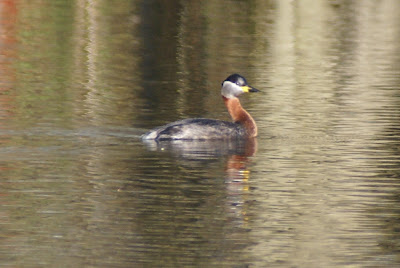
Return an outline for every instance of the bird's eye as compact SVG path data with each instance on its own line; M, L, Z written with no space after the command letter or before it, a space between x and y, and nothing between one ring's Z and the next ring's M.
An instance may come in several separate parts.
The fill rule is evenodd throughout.
M242 79L238 79L235 83L236 85L240 86L244 85L244 81Z

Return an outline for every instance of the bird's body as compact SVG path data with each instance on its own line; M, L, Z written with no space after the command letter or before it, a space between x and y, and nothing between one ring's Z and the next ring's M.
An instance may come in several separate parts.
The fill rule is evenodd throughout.
M160 140L170 140L174 139L185 140L195 140L218 139L228 139L233 137L242 138L246 136L246 132L243 126L237 123L219 120L202 118L192 118L190 119L185 119L168 124L154 129L143 136L143 139Z
M255 121L247 111L243 109L238 98L237 97L243 93L250 92L257 92L258 90L248 85L244 77L237 74L233 74L226 79L222 84L221 93L225 104L234 122L229 122L220 120L200 118L186 119L174 122L154 129L143 135L141 139L148 140L200 140L233 139L253 138L257 136L257 127Z

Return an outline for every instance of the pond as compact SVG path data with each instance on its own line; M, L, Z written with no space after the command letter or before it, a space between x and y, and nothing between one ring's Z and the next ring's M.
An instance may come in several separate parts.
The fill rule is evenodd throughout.
M9 0L0 2L0 231L0 266L5 267L395 267L400 265L400 10L400 2L394 0L372 1L213 1L116 1ZM221 82L232 73L239 73L261 92L240 96L241 103L257 122L259 135L255 140L237 142L229 141L142 141L140 136L150 129L179 119L202 117L231 121L220 95Z

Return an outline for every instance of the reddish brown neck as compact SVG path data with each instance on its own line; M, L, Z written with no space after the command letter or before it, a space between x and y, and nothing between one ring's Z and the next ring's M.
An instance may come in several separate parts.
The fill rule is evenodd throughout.
M232 118L234 122L236 122L242 124L245 128L247 132L249 138L256 137L257 135L257 127L255 121L247 111L243 109L238 98L227 98L223 96L223 99L228 111Z

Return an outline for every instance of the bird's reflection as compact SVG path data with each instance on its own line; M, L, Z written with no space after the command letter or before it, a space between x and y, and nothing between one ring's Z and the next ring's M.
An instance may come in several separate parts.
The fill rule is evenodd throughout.
M248 167L251 160L257 151L257 138L237 140L217 140L195 141L174 140L170 141L145 141L147 148L152 151L157 151L161 153L166 153L167 157L172 157L178 161L180 166L194 174L198 174L199 171L205 174L221 174L218 169L222 171L225 183L224 192L225 207L228 213L226 215L232 220L232 226L242 227L246 228L248 220L249 200L249 188L250 171Z
M148 149L152 151L158 151L168 153L177 158L188 168L192 170L209 169L210 164L218 160L223 160L224 174L224 179L227 185L229 203L236 208L245 202L244 195L249 189L248 183L250 178L250 171L248 167L252 157L257 153L257 138L237 140L216 140L194 141L179 140L159 141L154 141L150 140L144 141Z
M167 140L165 141L143 140L149 150L154 151L166 151L175 155L189 159L195 158L195 159L220 157L227 156L231 156L233 162L241 162L245 159L254 155L257 150L257 141L255 137L250 139L230 140Z

